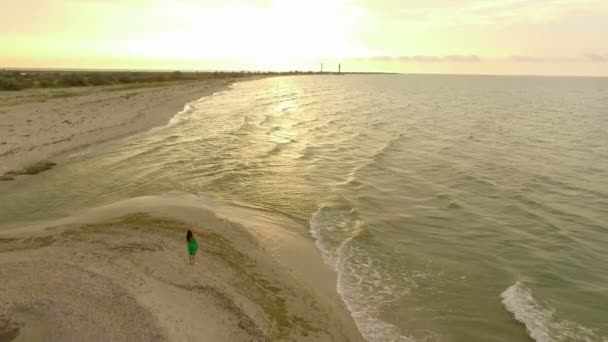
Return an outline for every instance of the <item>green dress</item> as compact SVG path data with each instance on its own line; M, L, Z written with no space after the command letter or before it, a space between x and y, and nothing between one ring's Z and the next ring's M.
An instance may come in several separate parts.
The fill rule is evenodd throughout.
M193 236L188 242L188 249L189 255L193 256L196 254L198 247L198 245L195 238Z

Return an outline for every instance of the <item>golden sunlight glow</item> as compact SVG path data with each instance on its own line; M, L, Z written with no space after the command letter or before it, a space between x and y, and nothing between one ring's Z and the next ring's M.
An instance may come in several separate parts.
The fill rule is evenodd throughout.
M128 0L20 0L3 7L0 13L0 66L17 67L41 67L197 69L317 70L321 61L336 66L339 62L349 71L481 73L608 74L608 46L604 35L608 30L608 0L517 1L511 0L434 0L423 2L408 0Z
M126 41L112 49L117 53L126 51L133 56L148 55L166 58L195 58L224 59L237 57L263 61L284 59L313 58L325 56L337 56L343 54L356 54L360 52L347 41L348 27L353 24L354 18L335 16L332 10L328 11L325 3L323 12L315 11L314 1L307 5L293 6L284 1L279 1L266 8L262 8L243 4L210 9L201 8L187 3L178 3L157 7L156 11L172 17L180 24L163 31Z

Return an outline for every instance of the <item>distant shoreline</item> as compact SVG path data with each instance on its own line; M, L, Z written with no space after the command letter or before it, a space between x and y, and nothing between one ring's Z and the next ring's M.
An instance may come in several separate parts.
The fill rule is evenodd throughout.
M208 70L186 69L116 69L94 68L42 68L0 67L0 72L4 71L45 72L72 72L76 73L80 72L111 73L155 73L168 74L177 71L184 73L198 74L202 76L209 75L216 75L228 77L239 75L249 76L253 75L262 76L281 76L304 75L405 75L436 76L468 76L491 77L530 77L553 78L608 78L608 75L595 75L583 74L579 75L565 74L561 75L527 74L472 73L438 73L430 72L426 73L414 72L368 71L343 71L339 72L331 71L318 71L304 70L282 71L231 70Z
M343 73L339 71L306 71L296 70L285 72L274 72L268 71L264 72L252 71L184 71L124 70L82 69L78 69L0 68L0 91L18 91L26 89L45 89L49 88L54 89L80 87L105 86L134 86L151 83L164 84L187 81L207 81L217 79L280 76L316 75L374 74L372 73Z

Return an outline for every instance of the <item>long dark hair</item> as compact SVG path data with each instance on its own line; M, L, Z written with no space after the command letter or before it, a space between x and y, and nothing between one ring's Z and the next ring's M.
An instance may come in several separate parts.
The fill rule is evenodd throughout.
M186 237L188 242L190 241L193 236L193 234L191 230L189 230L187 231L187 235Z

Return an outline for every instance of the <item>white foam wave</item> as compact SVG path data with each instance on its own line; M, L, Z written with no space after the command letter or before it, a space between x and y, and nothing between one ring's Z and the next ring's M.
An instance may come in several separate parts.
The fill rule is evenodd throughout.
M337 272L337 290L351 314L359 330L365 339L370 342L381 341L390 341L413 342L412 338L401 335L399 328L380 319L380 313L377 306L383 299L371 296L362 289L372 285L375 293L380 294L381 298L385 293L394 298L398 298L397 291L385 279L384 275L379 274L372 258L364 251L352 245L352 241L364 231L364 226L362 221L358 219L354 209L347 215L336 220L329 218L329 207L320 207L312 216L309 223L311 234L326 263ZM350 234L340 242L332 240L327 232L331 232L335 235L345 232L347 226ZM357 255L358 260L353 261L352 255ZM362 268L367 270L366 274L361 273Z
M338 292L343 299L364 338L371 342L380 341L413 342L412 338L402 335L398 327L380 319L380 313L376 305L383 301L387 294L395 299L399 297L394 287L387 283L383 275L379 274L375 267L371 258L360 250L352 246L349 242L357 235L353 235L338 248L337 256ZM359 255L359 259L367 259L366 263L360 264L351 260L350 255L353 250ZM361 290L370 286L374 288L375 297ZM365 274L359 274L356 269L362 266L369 271Z
M314 213L309 221L310 232L315 242L315 244L320 251L325 262L328 265L337 272L336 264L336 260L335 253L332 253L330 249L326 247L323 241L323 237L321 232L324 227L323 217L323 212L324 208L322 206Z
M501 295L502 303L509 312L511 312L516 320L524 324L529 335L537 342L575 341L586 342L606 342L608 340L599 336L592 330L572 321L558 319L554 310L547 308L541 301L534 297L531 289L522 282L518 282L505 290Z
M194 109L194 103L190 104L186 104L183 110L181 111L173 117L171 118L167 126L173 126L182 122L186 120L191 117L191 115Z
M182 110L172 117L166 125L162 126L155 127L149 130L148 133L156 133L162 131L189 120L192 116L192 114L196 108L196 104L202 102L203 99L195 101L186 104Z
M102 147L115 144L119 145L131 140L135 137L153 134L160 132L190 119L196 108L196 104L203 101L203 98L186 104L182 110L172 117L166 125L153 127L146 131L124 137L117 139L104 142L89 146L88 147L75 152L68 155L68 158L79 158L87 156L101 149Z

